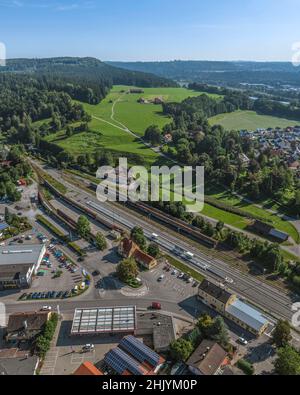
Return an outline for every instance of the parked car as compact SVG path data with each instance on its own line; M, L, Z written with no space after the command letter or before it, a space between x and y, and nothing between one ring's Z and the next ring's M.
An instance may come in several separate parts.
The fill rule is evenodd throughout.
M172 275L177 275L178 273L178 272L175 268L172 272Z
M92 272L92 275L95 277L99 275L100 275L100 274L99 270L96 270Z
M158 302L152 302L151 307L152 309L157 310L161 310L161 304Z
M248 341L242 337L239 337L237 341L241 344L245 346L248 345Z
M179 279L182 279L184 277L184 273L182 271L178 276Z
M159 276L158 281L159 282L161 282L165 277L163 274Z
M51 311L52 309L52 307L50 306L43 306L41 309L41 311Z
M82 351L85 352L93 351L94 349L94 345L92 344L87 344L82 347Z

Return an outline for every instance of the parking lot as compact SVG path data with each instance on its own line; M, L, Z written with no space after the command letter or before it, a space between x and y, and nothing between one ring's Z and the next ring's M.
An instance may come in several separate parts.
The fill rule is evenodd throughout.
M147 284L151 283L151 287L149 287L154 294L156 289L163 290L171 294L175 294L179 300L185 299L196 294L198 282L194 280L188 275L186 275L178 270L169 265L161 263L156 267L148 272L143 272L139 275L144 281Z
M38 234L37 238L48 244L46 253L43 258L37 274L33 280L33 282L29 292L23 292L20 298L21 300L42 299L54 299L70 297L75 295L86 288L89 283L86 272L78 267L77 264L69 260L67 256L61 251L54 238L51 242L42 234Z

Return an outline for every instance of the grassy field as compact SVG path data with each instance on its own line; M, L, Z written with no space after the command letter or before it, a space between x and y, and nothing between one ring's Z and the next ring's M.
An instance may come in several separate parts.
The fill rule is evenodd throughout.
M240 209L251 214L266 220L266 221L270 223L277 229L287 233L293 238L296 243L300 244L300 237L298 232L294 226L289 222L284 220L278 216L270 212L258 207L253 204L248 203L231 194L229 191L224 191L215 187L209 188L211 189L206 188L206 195L213 197L227 204ZM249 221L245 218L240 217L242 220L237 227L244 226L243 222L247 222ZM233 214L228 213L224 213L225 216L233 217ZM211 211L215 208L213 207L208 211ZM218 212L218 217L220 214ZM222 212L222 210L218 210ZM229 222L223 221L227 223Z
M239 130L243 129L248 130L256 130L257 128L280 127L294 126L300 123L300 121L287 120L287 119L257 114L256 112L250 111L237 111L232 113L220 114L209 119L209 123L212 125L218 124L222 125L225 129L232 130Z
M158 154L146 147L139 141L138 141L131 135L121 130L95 119L93 119L89 126L92 131L75 134L71 137L65 138L65 132L63 131L47 136L47 141L54 143L63 148L70 153L76 156L82 154L89 153L93 153L98 149L105 148L121 156L129 153L138 155L144 159L146 165L152 164L158 160Z
M140 136L143 136L145 130L149 125L153 124L157 125L161 128L170 122L171 118L165 116L162 112L162 105L146 104L141 104L136 101L141 97L150 100L159 97L167 102L180 102L189 97L193 97L201 95L201 92L198 92L184 88L144 88L144 93L140 94L130 94L122 93L122 91L127 91L133 87L117 85L113 87L113 88L106 98L99 104L95 106L89 105L84 105L87 111L91 114L100 118L102 118L119 126L118 122L125 125L132 131ZM114 120L112 120L112 104L117 100L118 100L114 106ZM208 95L217 99L221 96L215 95Z
M94 117L90 125L91 132L79 133L66 139L65 130L48 136L47 141L57 144L75 156L89 152L92 153L101 148L105 148L120 155L128 153L137 155L144 159L146 165L150 165L157 162L159 155L147 148L137 139L125 131L120 129L120 122L137 134L142 136L146 128L151 124L155 124L161 127L170 122L171 119L163 115L161 105L145 104L145 105L137 103L138 98L143 97L147 99L151 99L155 97L161 97L166 101L181 101L190 96L196 96L202 93L182 88L145 88L143 94L125 94L120 91L126 91L132 87L119 85L113 87L111 91L107 96L100 104L96 105L83 104L87 112ZM114 106L114 119L112 119L112 111L113 103L119 99ZM217 98L217 95L211 95Z

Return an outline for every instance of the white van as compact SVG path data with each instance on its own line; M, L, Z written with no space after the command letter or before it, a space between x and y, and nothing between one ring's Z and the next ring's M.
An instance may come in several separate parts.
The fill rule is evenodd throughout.
M194 254L188 251L185 253L186 258L190 260L194 258Z

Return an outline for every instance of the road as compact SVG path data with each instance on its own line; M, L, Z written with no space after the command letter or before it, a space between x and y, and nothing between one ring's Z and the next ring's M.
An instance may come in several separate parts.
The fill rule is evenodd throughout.
M121 205L106 203L100 203L88 193L72 184L70 184L62 178L58 170L48 168L45 170L65 185L71 191L73 191L72 198L81 203L87 203L91 209L93 204L95 212L101 212L103 217L120 224L129 229L137 225L142 227L149 238L152 233L159 233L159 242L162 248L166 251L173 254L175 245L185 250L194 253L194 258L193 262L184 260L186 264L189 265L203 274L208 278L219 281L223 281L226 277L232 279L234 283L228 284L229 288L241 297L260 307L265 311L278 317L291 320L292 313L291 306L297 299L295 295L290 295L256 278L252 275L243 273L223 261L204 253L186 240L176 237L166 228L164 232L158 231L158 227L155 222L147 221L128 210L123 209ZM207 270L201 269L204 265L208 266ZM160 225L159 229L163 229ZM179 256L178 259L182 260Z

